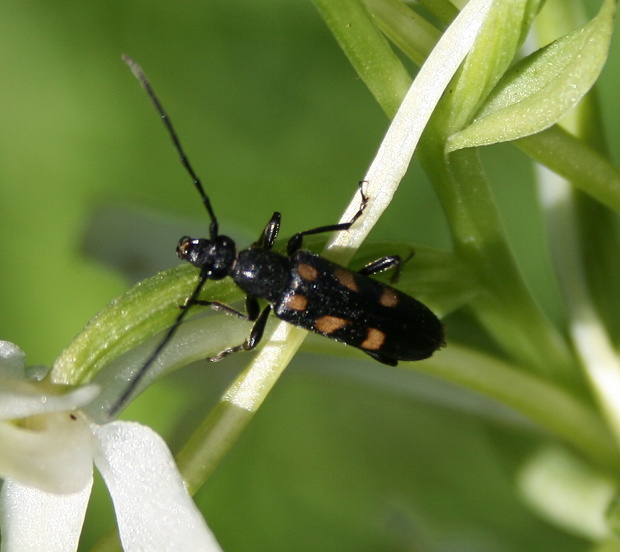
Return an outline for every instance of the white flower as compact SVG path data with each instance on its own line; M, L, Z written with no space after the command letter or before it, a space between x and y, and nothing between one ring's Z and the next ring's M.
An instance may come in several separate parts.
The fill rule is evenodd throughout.
M147 427L133 422L116 421L102 425L93 424L80 410L98 394L98 386L83 386L68 392L65 387L27 379L23 352L11 343L0 341L0 477L5 479L0 496L0 524L2 535L1 552L39 551L64 552L76 550L93 481L93 462L100 471L112 497L124 551L221 551L219 546L186 490L171 453L159 435Z

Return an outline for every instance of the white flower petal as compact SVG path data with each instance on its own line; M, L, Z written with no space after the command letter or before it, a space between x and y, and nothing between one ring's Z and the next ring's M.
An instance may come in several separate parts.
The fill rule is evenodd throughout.
M0 477L13 478L26 485L34 486L45 491L56 493L74 493L81 489L92 477L91 430L81 417L67 412L63 412L29 418L23 426L5 422L0 424Z
M45 492L33 487L26 486L11 479L5 481L0 494L0 518L2 537L1 552L31 552L35 551L56 552L71 552L77 549L86 509L92 486L92 476L78 493L57 495Z
M0 383L0 420L13 420L44 413L67 411L74 410L90 403L99 393L99 387L95 385L84 386L65 392L66 387L40 382L31 382L12 379L2 379Z
M159 435L149 428L133 422L113 422L91 428L99 444L94 447L94 460L104 479L113 500L123 548L126 552L201 552L222 551L185 488L170 451Z
M25 367L25 353L18 347L12 343L5 341L0 341L0 378L8 378L21 379L24 377Z

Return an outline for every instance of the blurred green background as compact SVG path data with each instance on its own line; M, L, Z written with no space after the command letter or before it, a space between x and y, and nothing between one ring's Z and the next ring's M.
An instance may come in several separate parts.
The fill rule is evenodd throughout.
M171 116L197 172L202 176L224 230L249 242L256 237L274 210L283 211L283 234L337 221L371 160L389 122L347 62L310 2L261 1L107 2L12 0L4 2L0 24L0 255L0 338L18 343L32 363L50 364L93 315L131 285L130 276L93 257L92 246L118 252L120 267L142 271L153 262L162 268L176 264L174 251L179 235L208 226L208 219L150 103L119 57L127 52L142 65ZM303 353L292 365L243 438L196 499L226 550L416 551L421 550L581 550L585 544L536 519L518 500L511 479L521 458L540 437L525 422L444 385L364 360L338 361L332 370L324 360ZM508 146L488 148L484 155L513 244L534 291L555 318L561 315L551 280L531 172L525 157ZM219 366L193 366L169 378L145 394L127 414L160 430L175 450L214 403L223 387L248 359L234 358ZM441 247L450 246L443 214L416 163L371 238L415 241ZM612 152L619 142L616 97L619 44L615 48L602 80L601 93ZM111 525L111 509L101 484L91 506L84 550Z

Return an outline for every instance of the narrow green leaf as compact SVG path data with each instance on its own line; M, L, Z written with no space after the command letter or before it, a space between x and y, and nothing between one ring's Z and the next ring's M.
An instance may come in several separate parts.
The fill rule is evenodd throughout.
M441 37L441 32L412 9L400 0L364 0L364 4L382 31L396 46L419 66L425 61L432 49Z
M584 26L541 49L519 62L503 77L470 126L450 137L447 144L448 151L513 140L534 134L551 126L562 118L592 87L599 75L607 58L617 0L606 0L597 16Z
M178 315L179 309L196 285L198 271L190 265L183 265L160 273L153 277L139 283L99 312L63 352L54 364L51 374L54 381L58 383L76 384L90 381L103 367L116 358L158 332L170 326ZM231 282L210 282L204 297L213 295L223 302L230 300L238 291Z
M526 0L494 0L489 13L474 46L463 64L459 77L451 90L449 106L450 112L450 134L461 130L469 124L512 62L525 36L532 17L533 8L539 3Z
M381 32L360 0L342 0L335 2L328 0L312 0L317 10L336 39L355 70L367 86L379 104L390 118L394 116L411 83L411 78L401 61L391 48L386 38Z
M458 8L453 3L448 0L419 0L420 5L446 24L450 24L457 16L459 12Z

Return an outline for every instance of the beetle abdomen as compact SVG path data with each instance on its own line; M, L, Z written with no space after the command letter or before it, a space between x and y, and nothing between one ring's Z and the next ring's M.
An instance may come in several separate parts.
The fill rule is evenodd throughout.
M314 332L361 349L376 359L387 364L396 365L399 360L418 360L426 358L443 345L444 333L442 324L425 305L392 287L331 262L311 252L300 250L290 258L290 274L288 284L281 298L274 306L274 313L281 319Z

